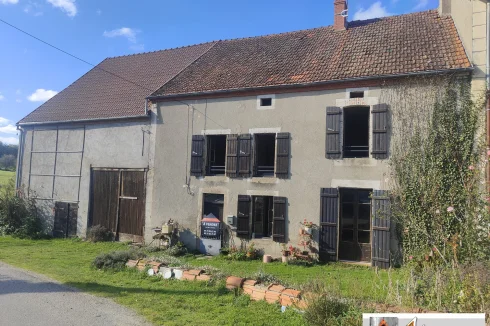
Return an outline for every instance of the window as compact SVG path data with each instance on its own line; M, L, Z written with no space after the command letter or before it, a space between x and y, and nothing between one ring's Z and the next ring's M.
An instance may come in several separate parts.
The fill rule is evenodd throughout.
M350 97L351 98L363 98L364 96L364 91L354 91L349 93Z
M223 221L224 194L214 194L204 193L203 196L203 218L208 217L213 217L217 218L221 221Z
M343 157L348 158L356 158L369 157L369 119L370 111L369 107L352 107L344 109L344 117L343 148Z
M252 231L256 238L265 237L270 237L272 234L273 208L273 197L267 196L252 196L252 215L253 219L252 226Z
M275 134L257 134L254 136L255 142L255 171L254 175L261 177L273 177L274 175L275 152L276 136Z
M211 135L207 137L207 175L225 175L226 148L226 135Z
M261 98L260 101L260 105L261 107L268 106L268 107L272 106L272 98L268 97L270 98Z
M286 220L287 212L287 198L283 197L257 196L239 195L237 206L237 224L236 233L238 237L249 238L253 235L257 238L266 237L272 237L272 241L284 243L287 242L287 224Z

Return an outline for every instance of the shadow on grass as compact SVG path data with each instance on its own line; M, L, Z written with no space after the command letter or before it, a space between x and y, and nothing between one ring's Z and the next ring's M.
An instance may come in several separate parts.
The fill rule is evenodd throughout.
M112 295L124 293L138 294L139 293L153 294L168 295L181 295L185 296L200 295L208 295L213 294L218 295L218 291L216 289L202 290L192 290L174 289L164 288L160 289L137 287L116 286L91 282L67 282L66 285L85 291L102 294L108 295Z

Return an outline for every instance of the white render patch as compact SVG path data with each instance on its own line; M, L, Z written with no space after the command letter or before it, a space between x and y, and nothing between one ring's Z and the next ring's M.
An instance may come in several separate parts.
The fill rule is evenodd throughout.
M201 133L203 135L226 135L231 134L231 129L217 129L215 130L202 130Z
M379 98L377 97L365 97L363 98L355 98L337 99L336 102L336 106L341 108L351 106L370 106L379 104Z
M257 109L260 110L267 110L274 109L275 107L275 96L274 94L271 94L267 95L261 95L257 96ZM262 99L271 99L271 105L267 106L263 106L261 105Z
M279 127L275 128L253 128L249 129L249 133L252 134L258 134L275 133L279 133L281 132L281 128Z
M334 188L358 188L371 189L380 190L381 184L382 183L378 180L357 180L337 179L332 179L331 183L331 187Z

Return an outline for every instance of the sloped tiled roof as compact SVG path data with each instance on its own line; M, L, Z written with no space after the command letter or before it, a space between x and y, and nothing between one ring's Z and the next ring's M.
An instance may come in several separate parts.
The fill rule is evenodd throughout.
M359 78L456 69L471 67L451 17L445 16L441 17L436 10L363 21L350 22L346 31L335 31L332 26L294 32L219 42L180 74L157 91L152 96L161 96L285 85L303 84Z
M106 59L58 94L40 106L20 121L19 124L27 123L69 121L140 116L145 114L145 98L175 76L210 48L215 43L206 43L186 47L111 58Z

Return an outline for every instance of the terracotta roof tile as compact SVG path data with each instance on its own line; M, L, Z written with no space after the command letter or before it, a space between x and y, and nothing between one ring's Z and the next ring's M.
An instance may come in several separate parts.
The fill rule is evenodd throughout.
M471 67L451 17L442 17L434 10L422 12L363 21L350 22L347 30L335 31L332 26L287 33L224 41L218 43L179 75L152 95L159 96L249 88L309 83L356 78L464 68Z
M68 121L138 116L145 115L145 98L175 76L210 48L215 43L206 43L197 45L146 53L111 58L107 58L76 81L21 120L19 123ZM122 77L117 77L112 74Z

